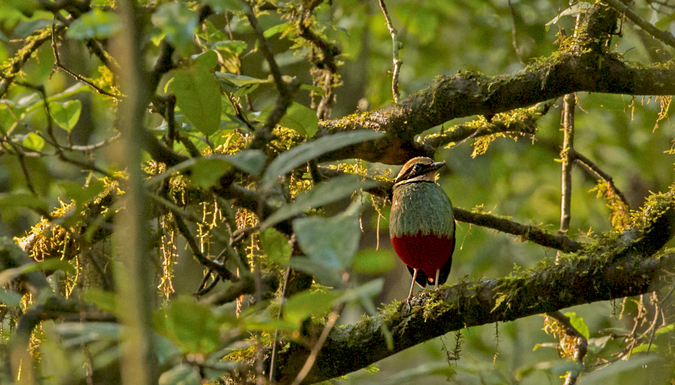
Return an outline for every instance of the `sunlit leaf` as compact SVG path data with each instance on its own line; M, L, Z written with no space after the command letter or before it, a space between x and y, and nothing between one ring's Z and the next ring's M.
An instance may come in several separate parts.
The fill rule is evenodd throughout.
M260 241L265 253L274 264L281 265L287 263L291 255L291 249L287 238L274 228L269 228L260 232Z
M655 24L656 27L661 30L667 30L670 25L674 20L675 22L675 12L672 12L672 13L658 20Z
M588 340L590 338L590 334L589 329L584 320L580 317L574 312L567 312L563 314L570 318L570 322L573 327Z
M71 100L61 104L62 103L53 102L49 103L51 115L55 122L64 129L69 132L73 129L79 120L81 112L82 105L80 100Z
M287 219L304 212L311 208L317 208L336 201L349 197L360 189L368 189L378 184L374 181L362 181L360 176L354 175L346 175L334 178L316 185L315 187L297 195L294 202L281 207L273 214L264 221L260 228L267 228Z
M282 24L276 25L264 31L264 35L267 39L277 34L290 28L292 27L289 23L286 23Z
M41 136L33 132L31 132L25 136L22 145L27 148L33 150L37 151L41 151L44 147L45 141Z
M353 144L380 138L385 134L374 130L359 130L349 132L339 133L332 135L322 137L318 139L295 147L278 156L275 160L271 162L263 175L261 183L261 190L266 191L274 184L278 177L285 175L286 173L303 164L324 154Z

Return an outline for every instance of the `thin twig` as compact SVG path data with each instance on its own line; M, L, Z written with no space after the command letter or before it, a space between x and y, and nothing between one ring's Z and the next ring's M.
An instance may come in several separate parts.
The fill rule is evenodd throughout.
M642 19L627 6L623 1L617 0L605 0L605 2L618 11L626 16L630 20L644 31L664 44L668 45L675 48L675 36L674 36L666 30L660 30L650 23Z
M333 89L337 73L337 64L334 58L341 53L339 48L335 45L325 41L318 35L309 28L314 8L322 3L318 1L304 3L303 8L307 5L307 9L303 9L301 13L302 15L297 22L296 31L297 35L308 41L321 52L322 57L315 65L320 74L314 77L315 86L323 84L324 93L317 107L317 118L321 120L330 118L334 98Z
M579 365L583 365L583 359L587 352L587 340L571 323L569 318L559 311L545 313L546 315L555 319L566 331L566 333L576 338L577 343L574 357ZM580 373L580 369L576 371L572 370L568 372L564 385L571 385L575 384Z
M186 224L179 213L172 211L174 215L174 220L179 231L187 242L195 257L201 264L217 272L225 279L235 282L240 278L233 274L226 268L224 264L211 260L203 255L195 239L190 232Z
M318 354L320 350L323 346L329 334L339 317L339 313L344 304L340 304L329 315L325 326L318 340L313 346L309 355L302 368L291 385L299 385L309 373L315 362Z
M274 384L274 374L275 366L274 368L277 345L278 335L279 330L275 328L272 351L270 360L269 375L269 384L272 385ZM288 267L284 275L284 280L281 295L279 296L280 300L279 308L277 316L277 319L280 319L283 307L283 301L285 296L288 279L290 275L290 267Z
M63 71L80 82L90 87L99 94L111 97L115 99L120 99L121 97L117 95L110 93L102 89L94 84L89 80L80 75L73 72L67 68L61 63L56 40L56 33L54 24L52 24L52 38L51 45L53 53L55 59L54 63L54 67Z
M522 52L522 48L518 46L517 40L516 21L516 15L515 8L510 0L508 0L508 4L510 11L512 19L512 45L520 63L523 63Z
M402 43L398 40L398 34L396 30L393 26L388 13L384 0L378 0L381 9L385 19L387 27L392 39L392 59L394 67L393 69L392 84L392 92L394 100L394 103L398 103L400 95L398 80L401 66L403 62L399 57L399 51L402 47Z
M566 94L563 99L563 104L562 121L564 137L562 150L560 155L562 159L561 182L561 208L560 233L568 234L571 217L572 169L576 154L574 150L575 114L576 98L575 94ZM587 340L571 323L569 317L567 317L559 311L547 313L547 315L555 319L566 329L566 333L575 337L577 343L575 351L575 358L579 365L583 366L583 359L587 351ZM580 374L580 370L568 370L566 378L565 385L571 385L575 384ZM561 253L556 253L556 261L557 263Z
M273 110L268 116L266 121L262 127L255 131L255 135L248 148L258 149L264 148L273 137L271 131L281 119L292 102L292 96L298 85L297 81L290 84L284 81L280 68L275 58L270 44L259 24L252 5L248 1L244 1L247 8L246 15L252 27L259 42L259 47L262 54L269 66L276 87L279 94Z
M562 152L561 150L562 166L562 181L561 208L560 231L564 233L568 233L571 216L571 199L572 183L571 172L575 154L573 146L574 138L574 120L575 98L574 94L569 94L564 96L563 105L563 130L564 134Z
M612 177L601 169L593 162L588 158L582 154L574 150L574 159L580 164L584 166L591 171L598 177L607 182L612 191L621 201L627 208L631 208L629 204L623 193L617 188Z

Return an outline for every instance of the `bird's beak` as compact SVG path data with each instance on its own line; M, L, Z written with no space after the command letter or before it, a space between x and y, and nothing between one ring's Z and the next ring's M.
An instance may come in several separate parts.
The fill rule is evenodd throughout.
M446 165L445 161L440 161L442 162L435 162L429 166L429 170L430 172L439 170L441 168Z

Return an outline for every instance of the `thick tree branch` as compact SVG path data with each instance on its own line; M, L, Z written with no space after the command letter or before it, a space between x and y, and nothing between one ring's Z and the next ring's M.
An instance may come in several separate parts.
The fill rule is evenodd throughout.
M536 314L553 311L577 305L641 294L659 289L670 282L675 264L675 255L672 251L655 254L674 235L675 211L674 192L658 197L644 212L645 220L641 228L627 231L601 247L590 247L570 256L563 256L558 264L551 263L541 269L504 278L459 284L428 295L414 303L411 312L385 311L374 317L332 331L305 383L311 383L347 374L422 342L466 327L513 320ZM277 353L277 382L290 383L310 353L307 347L292 342L287 352ZM394 349L389 351L381 328L384 324L394 335Z
M416 135L453 119L475 115L492 115L530 106L568 94L581 91L633 95L675 95L675 70L664 65L642 66L624 62L618 55L607 52L607 44L614 31L618 14L607 6L597 5L582 24L581 32L569 48L558 51L545 60L539 61L516 73L493 76L488 76L474 72L461 72L454 76L440 76L433 85L406 98L399 103L379 110L355 114L339 119L320 122L320 132L330 133L360 129L372 129L386 132L387 136L376 141L362 143L327 154L319 160L323 161L355 158L392 164L401 164L414 156L427 155L428 150L413 141Z

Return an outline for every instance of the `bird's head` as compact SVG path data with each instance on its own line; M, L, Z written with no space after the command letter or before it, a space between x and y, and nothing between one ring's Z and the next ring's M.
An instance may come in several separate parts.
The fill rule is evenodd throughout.
M437 173L440 168L445 165L445 161L439 162L434 162L434 160L428 157L415 157L406 162L399 172L394 183L394 188L403 184L411 182L424 181L435 182Z

